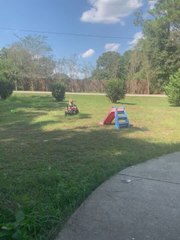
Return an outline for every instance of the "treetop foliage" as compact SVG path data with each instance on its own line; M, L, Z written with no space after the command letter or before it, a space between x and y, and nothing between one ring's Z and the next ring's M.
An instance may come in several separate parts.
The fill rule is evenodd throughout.
M52 51L51 47L48 45L47 41L47 37L41 35L37 35L31 36L33 35L29 35L19 39L21 40L17 42L11 46L21 50L23 49L27 52L29 52L32 56L37 57L37 58L41 56L45 56L49 55Z
M94 72L93 71L93 76L95 79L102 80L109 80L113 78L124 78L124 69L123 62L122 58L119 53L110 51L102 54L97 60L96 64L96 68Z
M129 68L130 70L128 75L134 78L138 77L146 79L149 85L149 93L155 93L162 92L165 86L169 81L169 76L176 72L180 66L180 5L179 0L160 0L156 2L155 7L148 13L152 16L148 19L143 19L140 13L137 13L136 23L140 24L143 28L143 32L144 38L140 40L133 50L130 59L130 64ZM138 60L135 59L135 55L138 55ZM133 66L139 66L134 68Z

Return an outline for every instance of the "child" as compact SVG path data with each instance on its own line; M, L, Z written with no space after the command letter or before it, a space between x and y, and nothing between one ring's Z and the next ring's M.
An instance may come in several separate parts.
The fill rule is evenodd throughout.
M67 106L67 108L65 112L65 115L69 114L70 115L78 114L79 112L79 111L76 105L75 105L73 100L71 100L73 99L69 100L69 102Z

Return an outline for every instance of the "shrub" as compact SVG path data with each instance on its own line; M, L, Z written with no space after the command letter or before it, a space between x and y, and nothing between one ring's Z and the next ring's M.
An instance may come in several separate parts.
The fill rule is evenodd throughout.
M0 79L0 97L1 99L5 99L9 97L13 92L14 88L14 84L13 83L9 81L5 81Z
M105 87L106 96L112 101L110 102L116 103L117 101L118 100L123 99L125 96L125 85L123 80L119 79L113 79L108 81Z
M52 94L53 97L58 101L63 101L65 97L65 87L63 83L53 83L50 87Z
M165 88L165 93L167 94L169 102L171 102L169 103L176 106L180 106L180 67L179 69L175 74L170 76L170 80L168 84Z

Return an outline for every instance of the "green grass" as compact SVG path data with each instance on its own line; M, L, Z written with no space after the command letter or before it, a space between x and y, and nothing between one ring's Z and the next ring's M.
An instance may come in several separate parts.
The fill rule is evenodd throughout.
M64 117L64 113L67 102L56 103L49 94L14 94L14 95L5 101L0 101L0 214L0 223L5 229L0 234L7 234L0 239L12 239L12 234L16 235L17 239L30 240L52 240L72 213L93 190L104 181L117 172L127 167L161 155L180 150L180 108L169 106L167 98L151 97L128 97L117 105L125 105L132 127L128 129L115 130L114 125L100 126L99 122L106 116L112 105L105 96L75 95L67 96L66 100L74 98L80 110L80 115ZM8 223L16 223L16 225L8 225Z

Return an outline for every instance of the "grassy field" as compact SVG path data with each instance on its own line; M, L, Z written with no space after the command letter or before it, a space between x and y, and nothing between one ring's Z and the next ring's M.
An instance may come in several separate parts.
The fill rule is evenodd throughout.
M166 97L128 97L117 105L125 105L132 127L128 129L115 130L114 125L100 126L99 122L106 116L112 105L104 96L78 95L66 96L66 100L74 98L80 110L80 115L64 117L64 113L67 102L58 103L53 100L50 94L23 94L18 93L13 95L5 101L0 101L0 222L1 226L0 239L10 239L35 240L53 240L60 229L69 216L96 187L115 173L127 167L161 155L180 150L180 108L169 106L168 102Z

